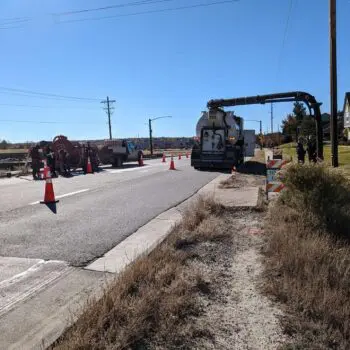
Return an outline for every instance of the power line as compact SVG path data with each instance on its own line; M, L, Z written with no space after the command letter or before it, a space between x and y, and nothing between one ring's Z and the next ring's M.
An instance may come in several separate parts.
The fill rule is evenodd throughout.
M107 19L112 18L133 16L146 14L168 12L196 8L205 7L236 2L240 0L226 0L207 3L170 8L154 10L135 12L137 13L132 13L98 17L92 18L85 18L73 20L57 21L57 18L64 16L77 15L77 14L101 11L105 10L110 10L118 8L133 7L139 6L146 5L169 2L175 0L139 0L141 1L131 2L127 3L96 8L76 10L77 11L69 11L50 14L54 19L54 23L59 24L77 22L96 20ZM0 19L0 30L4 29L23 28L25 23L32 21L35 18L31 17L19 17L17 18Z
M126 17L133 16L148 14L156 13L169 12L181 10L212 6L217 5L237 2L238 0L226 0L222 1L219 1L215 2L198 4L194 5L185 6L170 8L154 10L145 11L125 14L121 14L108 16L95 17L91 18L85 18L73 20L68 20L59 22L59 24L70 23L78 22L91 21L107 19L122 17Z
M51 109L72 109L91 110L95 110L99 109L98 107L84 106L75 106L77 105L71 106L48 106L38 105L20 104L0 103L0 106L10 107L29 108Z
M50 93L46 93L35 91L30 90L18 89L3 87L0 86L0 90L6 90L4 91L0 91L0 93L8 94L21 95L23 96L40 97L51 99L69 100L76 101L95 102L99 101L99 99L93 98L81 97L62 95L54 94Z
M99 124L101 123L91 122L82 121L72 122L54 121L43 121L25 120L17 120L5 119L1 119L0 122L13 123L21 123L40 124L81 124Z
M281 67L282 60L284 48L285 46L287 35L289 27L290 20L293 6L293 0L290 0L289 5L286 24L284 32L282 44L279 57L277 72L277 77L278 79Z
M55 16L66 16L83 13L93 12L109 10L119 8L129 7L146 5L151 4L158 3L162 3L171 1L175 1L173 0L142 0L144 1L139 1L120 4L101 7L96 8L84 9L79 10L62 12L52 14Z

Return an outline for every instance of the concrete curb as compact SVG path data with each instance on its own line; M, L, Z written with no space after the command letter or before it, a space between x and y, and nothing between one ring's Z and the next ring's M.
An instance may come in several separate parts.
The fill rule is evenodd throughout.
M118 273L134 261L140 256L149 254L155 247L163 241L172 230L174 226L182 220L182 214L174 207L161 214L140 228L134 233L129 236L119 244L106 253L104 256L98 259L86 267L84 269L103 272Z

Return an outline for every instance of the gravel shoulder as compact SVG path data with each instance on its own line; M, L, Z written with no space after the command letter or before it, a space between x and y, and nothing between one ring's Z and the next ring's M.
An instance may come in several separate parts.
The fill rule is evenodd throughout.
M281 329L279 319L283 313L261 292L262 274L263 270L260 251L263 244L261 223L265 214L252 211L225 213L221 229L231 230L231 236L228 242L213 249L209 246L203 247L206 251L205 261L194 263L212 284L216 286L212 294L199 296L205 308L205 313L197 320L203 327L211 330L214 338L203 338L198 341L198 348L207 349L276 349L284 343L285 339Z

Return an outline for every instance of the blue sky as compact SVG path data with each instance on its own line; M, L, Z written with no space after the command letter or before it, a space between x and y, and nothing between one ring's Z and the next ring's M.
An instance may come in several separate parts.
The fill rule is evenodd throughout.
M293 0L289 23L286 31L290 0L240 0L211 6L105 19L77 21L68 24L63 21L118 15L215 2L221 0L172 0L143 5L70 15L52 16L56 13L134 2L138 0L59 0L1 0L0 37L1 50L0 61L0 137L12 141L52 139L56 134L63 134L72 139L108 138L107 118L100 101L108 96L116 100L112 129L114 137L148 136L147 118L169 115L173 118L154 121L154 136L194 136L197 119L210 98L239 97L268 93L301 90L307 91L323 102L322 111L329 112L329 41L328 0ZM338 108L342 109L344 93L350 89L350 0L338 0ZM262 119L265 132L269 126L270 106L241 106L232 110L245 119ZM96 99L92 101L39 98L29 94L16 94L3 88L9 88ZM292 104L274 105L274 130L292 108ZM15 22L8 19L28 17L28 22ZM258 123L246 122L246 128L258 128ZM43 121L60 122L55 124L37 123Z

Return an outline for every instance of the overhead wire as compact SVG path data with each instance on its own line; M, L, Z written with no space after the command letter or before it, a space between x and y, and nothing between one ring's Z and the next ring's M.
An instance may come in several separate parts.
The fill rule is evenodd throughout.
M283 55L287 37L290 22L293 6L294 2L293 0L289 0L289 6L287 15L287 19L284 31L282 43L279 56L277 68L277 80L278 78L280 73L282 62Z
M121 8L132 7L156 4L168 2L176 0L138 0L140 1L129 2L101 7L93 8L89 8L77 10L60 12L52 13L51 15L54 19L54 23L59 24L65 23L80 22L84 21L106 19L111 18L124 17L148 14L155 13L168 12L196 8L218 5L223 4L232 3L240 0L227 0L217 1L209 3L205 3L169 8L163 9L147 10L134 13L112 15L110 16L104 16L92 18L87 18L72 20L56 21L61 17L65 17L85 13L101 11L106 11ZM24 27L23 24L31 21L35 18L29 17L18 17L14 18L0 19L0 29L6 29L19 28Z
M95 122L78 121L74 122L55 121L44 121L26 120L18 120L4 119L0 119L0 122L17 123L21 123L40 124L96 124L101 125L101 123Z
M119 8L137 6L147 5L151 4L168 2L172 1L176 1L174 0L141 0L143 1L138 1L120 4L101 7L95 8L91 8L78 10L70 11L63 12L53 13L54 16L66 16L83 13L102 11L114 9Z
M176 11L196 8L213 6L223 4L233 3L238 1L240 0L222 0L224 1L219 1L208 3L204 3L193 5L175 7L171 8L151 10L125 14L121 14L106 16L95 17L89 18L76 19L70 20L66 20L58 22L58 24L72 23L76 22L93 21L107 19L122 17L127 17L155 13L159 13Z
M77 105L69 106L50 106L38 105L20 104L0 103L0 106L9 107L17 107L21 108L23 107L27 108L52 109L70 109L89 110L100 110L100 107L86 106L75 106Z
M96 102L101 100L96 98L81 97L64 95L49 93L40 92L36 91L20 89L4 87L0 86L0 93L4 94L17 95L28 97L42 98L47 99L52 99L64 101L73 101Z

